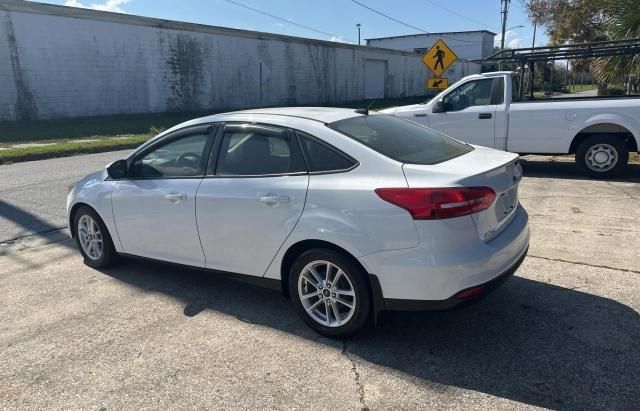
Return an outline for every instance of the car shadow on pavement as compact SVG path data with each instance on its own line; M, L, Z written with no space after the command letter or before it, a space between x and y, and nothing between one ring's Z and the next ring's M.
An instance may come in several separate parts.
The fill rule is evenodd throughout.
M522 157L519 162L522 164L524 177L541 178L556 178L580 180L593 180L579 171L574 162L537 160L529 159ZM620 182L640 182L640 164L629 164L622 173L621 175L607 181Z
M591 408L638 409L640 397L640 316L634 309L610 299L516 276L503 287L484 300L473 306L453 311L433 313L389 313L383 324L368 329L344 344L351 358L398 371L407 376L418 386L438 384L472 390L540 407L553 408ZM116 267L102 271L107 275L147 292L159 292L183 302L185 316L194 316L206 310L214 310L250 323L272 328L326 344L334 344L310 330L296 315L290 303L278 293L217 277L212 273L157 263L151 264L128 260Z
M0 245L5 246L12 245L21 242L28 244L36 244L59 243L63 246L68 248L75 249L75 242L63 241L69 238L67 234L62 231L65 227L56 227L41 217L25 209L0 199L0 223L3 219L9 221L20 227L21 231L19 236L0 241ZM9 247L0 247L0 256L12 254L14 258L18 258L15 253L10 253Z

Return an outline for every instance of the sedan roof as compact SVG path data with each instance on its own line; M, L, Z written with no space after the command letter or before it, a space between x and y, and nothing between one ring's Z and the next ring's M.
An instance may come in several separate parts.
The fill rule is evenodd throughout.
M316 121L324 124L362 115L363 114L356 113L355 109L341 108L315 107L281 107L279 108L263 108L238 111L216 114L190 120L174 126L156 136L140 146L138 150L150 144L160 138L176 130L186 127L215 122L228 121L251 121L256 119L252 116L261 117L263 121L273 115L274 124L282 124L286 122L282 120L287 117L298 120Z
M288 116L308 119L324 123L329 123L361 115L355 112L355 109L343 108L313 107L281 107L277 108L271 108L251 109L247 110L224 113L219 114L218 116L228 116L254 114L258 115L267 115Z

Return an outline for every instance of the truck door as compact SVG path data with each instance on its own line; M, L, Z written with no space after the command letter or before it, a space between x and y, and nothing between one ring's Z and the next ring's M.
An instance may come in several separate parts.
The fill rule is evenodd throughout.
M433 112L428 115L429 127L471 144L495 148L496 117L498 108L504 104L504 77L477 79L466 82L457 87L443 97L441 101L433 105Z

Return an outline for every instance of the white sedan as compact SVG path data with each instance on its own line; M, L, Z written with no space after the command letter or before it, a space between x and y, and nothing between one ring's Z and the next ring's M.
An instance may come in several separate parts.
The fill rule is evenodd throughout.
M322 108L282 108L243 111L205 117L178 125L147 142L130 155L81 180L69 192L67 203L71 231L88 266L104 268L121 256L134 256L208 269L215 275L231 276L282 291L290 299L305 322L321 334L334 337L352 335L383 310L444 309L481 297L515 272L527 253L529 241L528 215L519 203L517 191L522 172L516 154L468 145L410 121L364 110Z

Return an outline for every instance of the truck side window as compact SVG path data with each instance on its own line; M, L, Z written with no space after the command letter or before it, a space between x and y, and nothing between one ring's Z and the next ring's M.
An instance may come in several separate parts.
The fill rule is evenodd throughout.
M512 76L512 101L521 101L520 88L520 82L519 84L520 79L519 76Z
M446 96L443 101L446 111L460 111L472 106L483 106L492 104L491 99L493 84L493 79L484 79L478 80L470 81L462 85Z

